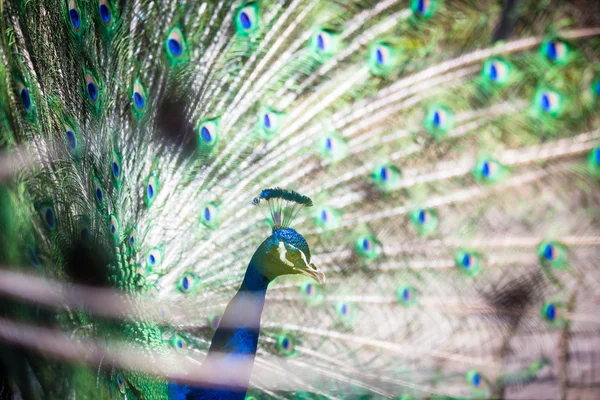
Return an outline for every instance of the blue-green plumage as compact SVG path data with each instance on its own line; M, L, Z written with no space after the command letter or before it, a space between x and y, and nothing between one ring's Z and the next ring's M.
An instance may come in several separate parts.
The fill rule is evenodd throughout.
M24 286L0 282L0 374L16 398L46 399L287 398L598 398L596 337L600 191L600 68L600 6L593 2L434 0L259 0L190 1L186 0L30 0L2 2L0 17L0 272L18 272ZM217 389L204 381L221 368L239 381L235 390L220 381ZM252 368L239 371L226 361L246 354ZM96 293L108 293L98 307ZM45 345L49 333L58 341Z

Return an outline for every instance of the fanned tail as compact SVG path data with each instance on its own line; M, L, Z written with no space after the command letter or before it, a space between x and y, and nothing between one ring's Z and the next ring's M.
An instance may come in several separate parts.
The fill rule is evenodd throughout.
M134 306L128 316L97 315L93 307L77 309L70 303L40 309L11 299L0 311L7 321L54 328L75 340L140 345L152 356L175 354L200 366L226 305L240 285L248 259L270 230L294 216L294 228L310 242L313 260L327 275L326 286L295 276L278 278L269 288L249 396L260 398L456 397L481 398L575 398L598 395L597 358L600 243L600 126L598 116L600 89L600 9L589 1L576 4L486 1L353 1L283 0L195 2L191 1L49 1L2 2L0 145L5 150L0 161L0 261L4 267L71 284L123 290L124 304L157 298L158 317ZM168 378L95 360L84 366L36 358L35 351L3 356L20 361L9 379L27 397L167 398ZM250 201L266 187L292 189L297 202L313 199L312 209L278 209L265 218Z

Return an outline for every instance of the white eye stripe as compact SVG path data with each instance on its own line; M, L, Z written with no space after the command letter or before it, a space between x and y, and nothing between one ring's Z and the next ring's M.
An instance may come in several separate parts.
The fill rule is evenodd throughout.
M284 242L279 242L278 249L280 260L285 264L289 266L294 267L294 264L290 261L287 258L287 250L285 247L285 246Z
M290 261L287 257L287 253L286 244L283 242L279 242L278 251L280 256L280 260L285 264L289 266L294 267L294 263ZM287 244L290 248L299 252L301 257L305 264L308 269L317 271L307 260L305 253L301 250L290 244ZM293 268L296 269L298 268Z
M291 248L299 252L306 266L310 268L308 269L311 269L311 266L308 262L305 253L301 250L290 244L287 245L291 247Z
M310 265L307 260L306 256L304 252L298 249L298 251L300 251L301 256L303 260L307 267L308 266L310 269Z

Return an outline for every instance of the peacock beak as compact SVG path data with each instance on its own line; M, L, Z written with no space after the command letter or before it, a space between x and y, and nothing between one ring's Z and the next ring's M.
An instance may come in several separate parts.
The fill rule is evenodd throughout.
M311 263L306 266L307 267L300 270L300 273L313 279L320 284L324 284L326 280L325 274L318 268L313 264Z
M283 242L279 242L278 250L279 254L279 258L282 263L288 266L296 273L310 277L320 284L325 284L325 276L323 272L312 263L309 262L309 259L303 251L296 247L290 244L286 244Z
M313 279L320 284L325 284L325 276L323 272L312 263L309 262L304 252L298 249L297 249L301 256L302 261L299 266L293 268L300 273Z

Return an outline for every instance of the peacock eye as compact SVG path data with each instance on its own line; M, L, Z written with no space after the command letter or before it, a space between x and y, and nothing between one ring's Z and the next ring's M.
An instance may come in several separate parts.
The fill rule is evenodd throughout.
M186 341L181 337L177 335L176 334L173 338L171 343L174 349L179 353L183 353L187 352L187 348L188 348Z
M299 287L300 293L304 300L310 305L316 305L321 303L324 299L319 285L310 280L304 280Z
M565 267L566 251L562 244L556 242L550 241L542 242L538 248L538 257L542 266L550 266L556 268L560 268Z
M120 231L119 227L119 223L116 217L117 216L115 216L111 214L109 219L110 221L110 228L111 234L113 237L115 241L117 241L119 237Z
M404 289L402 292L402 299L406 302L411 300L412 296L412 294L410 290L408 289Z
M89 99L92 103L92 104L96 104L98 102L99 96L99 91L97 83L95 79L90 72L86 72L85 77L85 81L87 94Z
M32 106L31 97L29 91L21 82L17 83L17 91L18 91L22 106L27 112L31 111Z
M116 379L116 380L119 390L121 393L125 393L126 391L126 384L124 380L120 374L117 374Z
M330 137L326 137L324 140L325 144L324 142L325 149L329 152L333 152L335 149L337 144L335 138Z
M451 127L453 121L453 117L451 113L444 107L435 106L428 109L424 123L426 128L436 139L442 137Z
M485 158L479 161L476 166L474 172L475 177L479 180L486 182L497 182L501 176L502 166L494 160Z
M200 217L201 223L206 226L210 228L214 228L218 226L219 216L219 209L216 205L212 203L207 203L202 209Z
M390 173L390 168L386 166L382 166L379 170L379 178L383 181L385 182L388 181Z
M390 45L383 43L378 43L371 46L370 50L369 59L369 66L370 72L374 75L383 76L392 69L395 64L394 59L395 59L394 55L395 53L393 49Z
M117 188L120 186L122 170L121 163L121 159L119 155L115 152L113 152L112 157L111 165L111 169L113 181L117 187Z
M259 114L259 121L258 125L259 129L259 133L262 138L267 140L272 139L275 133L277 133L281 123L281 115L273 110L268 109Z
M198 140L200 147L208 151L212 150L212 148L216 145L218 137L217 120L206 120L201 122L198 128Z
M183 35L179 28L173 28L167 38L166 47L167 45L167 50L173 57L177 58L181 56L184 50Z
M473 257L471 254L467 253L463 255L461 262L462 267L466 269L468 269L472 266L473 262Z
M258 29L258 7L254 2L245 6L241 7L238 11L236 15L236 23L237 33L242 35L246 35L251 33Z
M485 396L487 389L487 385L485 379L481 373L476 370L471 370L467 372L465 377L468 385L470 386L472 393L478 396Z
M323 224L327 224L327 221L328 223L330 216L329 218L329 213L327 209L323 209L320 214L320 218Z
M341 302L336 305L336 310L341 317L348 317L350 314L351 310L350 305L344 302Z
M312 283L308 283L305 288L305 293L310 296L314 294L314 285Z
M144 88L140 81L136 80L132 87L132 99L136 112L140 112L144 110L146 105L146 93Z
M344 324L349 325L355 322L356 318L356 311L353 305L349 303L342 301L338 301L335 305L335 309L337 316L337 320Z
M68 11L69 15L69 19L72 27L76 32L80 30L81 24L80 10L79 9L75 0L71 0L69 3L69 9Z
M564 316L564 303L558 302L547 302L542 306L541 313L542 319L550 325L554 327L558 327L563 325L565 321Z
M263 127L266 131L271 132L275 130L277 125L277 115L272 112L267 112L263 114L262 119L263 123Z
M494 168L495 164L490 162L491 161L484 161L481 168L481 172L483 176L487 178L494 174Z
M317 47L320 52L324 52L327 50L329 43L330 38L329 35L324 32L321 32L316 35L316 39Z
M600 147L597 147L591 151L588 158L588 162L589 168L592 172L596 174L600 174Z
M39 208L39 212L46 227L51 230L54 230L56 227L55 213L53 207L50 205L43 205Z
M136 228L132 228L129 234L128 241L129 247L134 248L136 244L136 240L137 232Z
M211 127L206 125L201 126L200 131L200 135L202 140L206 143L211 143L213 139L213 135Z
M338 40L336 35L324 29L318 29L313 35L311 41L311 48L314 54L319 58L325 58L335 53L337 45Z
M69 152L70 152L73 156L77 148L77 139L73 130L70 126L66 125L65 128L65 137L68 147Z
M102 187L98 178L94 176L93 182L94 196L98 205L102 207L104 200L104 196L103 192Z
M337 161L343 158L346 154L347 147L345 141L338 136L337 134L332 132L320 137L319 141L317 142L317 146L323 158L333 161Z
M409 286L402 286L397 289L396 293L397 301L402 305L407 306L416 304L415 288Z
M429 212L426 210L419 210L417 217L418 223L422 225L426 224L429 220L430 219Z
M543 53L549 61L560 64L566 61L569 49L567 44L562 41L557 39L553 39L546 42L542 45L542 51Z
M447 122L447 113L443 110L434 110L432 114L432 118L431 122L435 128L439 129L443 129Z
M361 246L364 251L370 251L373 246L371 240L368 238L364 238L362 241Z
M160 250L156 248L154 248L149 251L147 255L147 263L150 268L160 265L160 264L162 260L162 254Z
M552 244L547 244L544 249L544 253L543 254L545 259L551 261L555 260L557 258L557 254L556 247Z
M559 93L548 89L539 90L536 95L536 103L538 107L541 111L550 115L556 115L560 111L561 105L561 97Z
M507 82L509 74L510 69L508 64L504 61L499 59L490 59L485 62L483 70L483 74L491 81L497 84L503 84Z
M380 189L384 190L388 190L392 189L397 182L401 178L401 173L399 169L394 166L390 164L383 164L378 166L377 166L373 172L373 178L376 184Z
M158 193L159 189L159 185L158 178L154 175L152 174L147 180L145 188L145 200L147 205L150 206L154 201Z
M315 222L318 226L328 229L330 229L336 226L339 220L339 216L338 212L334 209L330 207L322 207L324 208L317 209L314 214Z
M186 274L183 274L178 285L178 287L181 292L186 294L191 293L196 285L197 280L193 275L189 273L184 273Z
M379 46L375 46L374 51L375 62L380 66L385 66L389 59L390 55L390 50L387 46L381 45L377 45Z
M169 62L172 66L179 66L186 63L188 59L187 54L188 50L187 45L184 34L179 27L175 27L170 30L164 43L166 55Z
M470 276L476 276L480 271L480 262L478 254L469 251L461 250L455 254L455 260L457 268L462 272Z
M437 0L413 0L411 6L414 15L424 18L428 18L432 16L437 2Z
M89 217L85 216L82 216L78 219L77 224L77 230L79 233L79 238L81 241L86 242L90 239L90 234L91 228L90 221Z
M76 141L75 136L73 131L69 129L67 129L65 135L70 148L73 149L77 148L76 147Z
M416 209L411 214L411 220L418 233L422 235L432 233L437 227L438 222L436 214L432 211L427 209Z
M373 259L377 258L380 252L380 248L374 236L369 234L360 235L356 238L355 243L355 248L358 254L363 257L367 259Z
M107 0L100 0L99 5L99 14L100 18L104 25L108 25L110 24L112 19L111 10L109 4Z
M212 328L210 329L215 330L218 328L220 321L220 316L216 314L213 313L208 316L208 325Z
M286 356L290 356L295 354L295 341L294 337L289 334L283 334L278 337L277 342L277 347L280 352L281 353Z
M557 316L557 308L555 304L554 303L550 303L546 305L545 305L544 309L543 314L546 320L550 322L554 322L556 320Z

